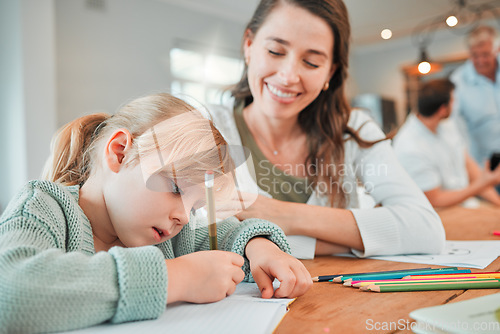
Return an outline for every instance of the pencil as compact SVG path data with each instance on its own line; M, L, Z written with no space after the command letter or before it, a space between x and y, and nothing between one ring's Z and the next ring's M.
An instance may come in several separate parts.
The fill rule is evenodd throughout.
M476 273L469 273L465 274L461 273L450 273L439 275L411 275L403 277L403 279L407 279L426 278L437 278L435 277L441 278L459 276L466 278L483 277L485 277L500 278L500 272L480 272Z
M495 281L475 282L468 282L446 283L420 283L416 284L396 285L398 284L390 285L371 285L360 288L360 290L364 291L383 292L394 292L417 291L453 290L474 289L500 288L500 280L493 280Z
M469 282L489 282L494 281L498 282L498 279L490 278L474 278L470 279L458 279L438 280L416 281L399 280L398 282L394 281L388 282L361 282L352 286L359 288L372 285L378 286L397 285L413 285L421 283L431 284L432 283L446 283Z
M407 269L388 271L369 272L359 273L353 273L334 275L323 276L319 276L314 278L313 279L321 277L333 277L328 280L333 280L333 282L340 283L342 279L342 277L347 276L357 276L368 275L379 274L388 273L413 272L415 272L431 270L433 270L429 267L425 268L417 268ZM455 267L455 269L459 269L457 268Z
M207 171L205 174L205 179L206 199L207 205L208 227L209 241L211 250L217 250L218 247L217 242L217 231L215 213L215 207L213 195L214 177L213 171Z
M496 230L492 232L494 236L495 235L500 236L500 231Z
M343 277L342 282L349 281L347 280L354 281L377 280L388 279L399 279L408 276L408 272L402 272L400 273L389 273L381 274L365 275L359 276ZM435 275L439 273L469 273L472 271L469 269L463 270L459 270L451 268L441 268L437 269L431 269L426 271L422 271L419 273L415 272L414 274L416 275L420 274L424 275L426 274L431 275Z
M319 282L330 281L335 278L337 277L346 276L352 276L357 275L355 276L367 274L381 273L400 272L407 271L422 270L426 270L431 269L430 267L428 268L417 268L404 270L384 271L372 272L366 273L359 273L339 274L330 275L318 276L314 277L311 279L315 282Z
M432 281L438 282L448 280L452 280L456 281L461 280L466 280L489 279L495 279L497 278L486 277L482 278L472 277L466 277L454 276L456 277L438 278L433 278L411 279L377 280L357 281L345 282L343 286L348 286L357 287L366 286L371 284L384 283L394 283L403 282L407 283L416 282L416 283L421 282L434 282Z

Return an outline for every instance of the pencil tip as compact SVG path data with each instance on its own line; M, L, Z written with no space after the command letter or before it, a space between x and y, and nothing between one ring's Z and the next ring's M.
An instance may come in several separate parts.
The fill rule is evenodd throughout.
M319 280L319 278L317 277L313 277L312 280L314 282L318 282Z

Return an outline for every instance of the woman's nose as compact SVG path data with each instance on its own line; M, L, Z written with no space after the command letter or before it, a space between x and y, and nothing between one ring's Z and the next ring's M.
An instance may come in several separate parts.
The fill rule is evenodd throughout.
M299 61L291 57L286 58L288 59L284 59L279 70L278 74L282 84L286 86L294 84L298 82L300 77L299 74Z

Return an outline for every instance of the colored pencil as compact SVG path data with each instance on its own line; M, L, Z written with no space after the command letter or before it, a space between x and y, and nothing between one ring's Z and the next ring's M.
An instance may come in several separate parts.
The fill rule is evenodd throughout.
M390 279L399 279L408 276L408 273L388 273L386 274L382 274L366 275L360 276L342 277L342 283L348 280L355 281L375 280ZM439 273L470 273L471 271L470 269L462 270L443 268L432 270L430 270L419 273L423 275L429 274L427 275L436 275Z
M440 280L418 281L420 282L401 280L398 282L372 282L370 283L366 282L362 282L358 283L354 286L359 288L372 285L378 286L397 285L413 285L422 283L429 284L446 283L469 282L489 282L493 281L498 282L498 279L490 278L480 278L478 279L458 279Z
M369 285L374 284L380 284L401 283L422 283L433 282L454 281L458 281L477 280L481 279L482 280L486 279L487 280L492 280L497 278L484 277L486 278L466 278L454 277L452 278L444 278L442 279L438 278L416 279L411 279L381 280L359 281L350 282L351 284L344 283L345 286L360 287Z
M205 174L206 204L207 202L208 229L210 249L213 250L217 250L218 247L217 242L217 232L215 212L215 206L213 194L214 178L213 171L207 171Z
M371 285L360 288L362 291L385 292L394 292L417 291L453 290L476 289L496 288L500 288L500 280L493 280L495 281L475 282L468 282L446 283L429 283L407 284L399 285L395 284L391 285Z
M494 236L495 235L500 236L500 231L496 230L492 232Z
M340 283L351 277L356 276L354 277L361 276L366 276L380 274L404 273L410 274L423 273L429 271L433 272L437 270L444 269L459 269L456 267L452 267L450 268L439 268L435 269L429 268L416 268L399 270L389 271L372 272L360 273L344 274L334 278L332 282L339 283Z
M476 273L458 274L453 274L431 275L411 275L403 277L403 279L407 279L426 278L441 278L459 276L466 278L483 277L485 277L500 278L500 272L480 272Z
M342 274L326 275L314 277L311 279L315 282L319 282L330 281L334 278L344 276L342 275L348 276L352 276L357 275L355 276L367 274L382 273L398 272L407 271L423 270L427 270L431 269L430 267L428 268L417 268L404 270L384 271L373 272L365 273L354 273Z

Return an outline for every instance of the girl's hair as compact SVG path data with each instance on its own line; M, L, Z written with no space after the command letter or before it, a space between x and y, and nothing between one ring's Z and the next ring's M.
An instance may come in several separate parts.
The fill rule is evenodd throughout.
M350 38L350 27L347 10L342 0L262 0L246 28L255 36L272 10L284 4L292 5L306 10L327 22L332 31L334 40L333 63L337 65L337 69L329 82L329 87L326 91L322 91L314 101L299 113L298 121L308 139L309 153L304 164L311 166L314 170L311 176L313 184L323 183L327 185L326 189L331 189L328 193L331 206L346 207L346 196L341 186L343 170L335 171L344 164L344 135L348 135L347 139L353 139L363 148L369 147L377 142L369 142L362 139L356 131L348 126L350 107L345 96L344 89L345 82L348 75L348 57ZM246 65L241 79L231 90L237 104L244 102L246 106L253 101L248 82L248 69ZM321 176L315 171L323 171Z
M94 114L81 117L62 127L54 137L51 144L51 154L44 168L43 178L64 185L83 185L98 165L104 142L115 131L123 128L128 130L133 138L131 151L126 155L125 165L138 163L142 156L169 149L169 153L162 162L166 167L164 173L170 177L187 179L196 184L203 183L205 170L214 170L215 176L232 171L233 165L226 142L220 133L213 125L212 121L207 119L190 105L182 100L165 93L161 93L136 99L123 107L113 116L103 113ZM155 141L150 140L152 131L154 131ZM224 185L218 183L219 188Z

